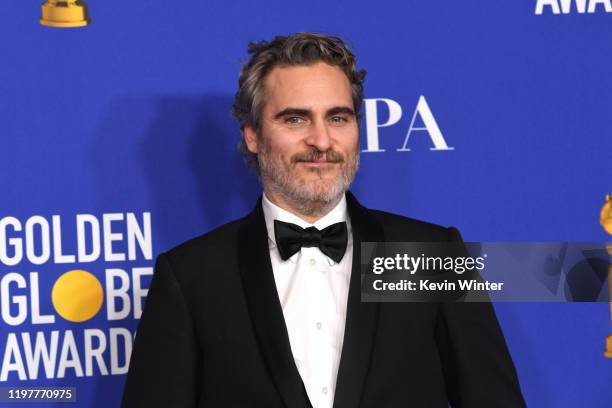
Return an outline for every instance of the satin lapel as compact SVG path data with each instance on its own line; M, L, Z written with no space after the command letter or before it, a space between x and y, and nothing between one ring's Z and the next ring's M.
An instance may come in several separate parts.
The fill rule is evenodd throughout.
M275 283L269 253L268 240L264 217L260 199L255 209L247 218L247 222L240 232L238 252L240 273L251 318L259 346L272 378L287 408L303 408L310 407L301 378L294 362L284 318Z
M361 275L360 270L361 242L384 242L384 237L381 224L364 208L360 205L351 193L347 191L347 205L352 228L353 242L353 255L352 268L349 289L345 331L333 408L358 408L370 362L377 325L379 303L361 303Z

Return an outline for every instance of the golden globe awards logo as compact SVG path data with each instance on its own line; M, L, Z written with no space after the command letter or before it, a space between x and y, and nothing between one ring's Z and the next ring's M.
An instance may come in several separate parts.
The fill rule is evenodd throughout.
M24 380L63 378L67 375L84 376L125 374L128 368L134 334L122 321L140 318L144 301L148 291L146 281L153 273L152 254L151 213L147 212L139 214L128 213L80 214L70 217L55 215L47 218L37 215L22 219L10 216L0 218L0 312L2 323L0 334L0 382Z

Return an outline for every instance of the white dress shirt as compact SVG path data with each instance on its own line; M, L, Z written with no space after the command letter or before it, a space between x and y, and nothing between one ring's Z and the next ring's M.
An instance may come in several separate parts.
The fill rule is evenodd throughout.
M342 198L338 205L322 218L311 224L270 202L264 193L262 204L267 229L270 254L274 277L288 332L293 357L313 408L332 408L338 370L343 343L349 285L352 264L353 246L350 221L347 212L346 197ZM325 255L317 247L303 248L286 261L282 261L275 242L274 220L292 223L304 228L313 226L320 230L332 224L343 221L347 221L348 241L345 255L338 264Z

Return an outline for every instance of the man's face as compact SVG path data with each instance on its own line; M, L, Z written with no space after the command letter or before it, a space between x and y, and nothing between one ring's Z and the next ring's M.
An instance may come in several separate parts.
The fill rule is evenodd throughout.
M294 203L315 202L323 204L334 202L347 190L358 167L359 155L359 145L358 128L349 81L341 69L321 62L308 66L297 66L275 67L265 79L263 102L258 135L253 128L245 127L245 140L250 151L258 155L262 181L265 190Z

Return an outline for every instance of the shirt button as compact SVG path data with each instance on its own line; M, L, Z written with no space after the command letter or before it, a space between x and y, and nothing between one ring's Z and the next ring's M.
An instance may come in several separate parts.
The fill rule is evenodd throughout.
M311 258L309 261L309 264L312 266L314 266L316 263L315 259Z
M316 325L317 330L321 330L322 328L322 324L321 322L317 322Z
M328 394L328 389L327 387L323 387L322 389L322 393L326 395Z

